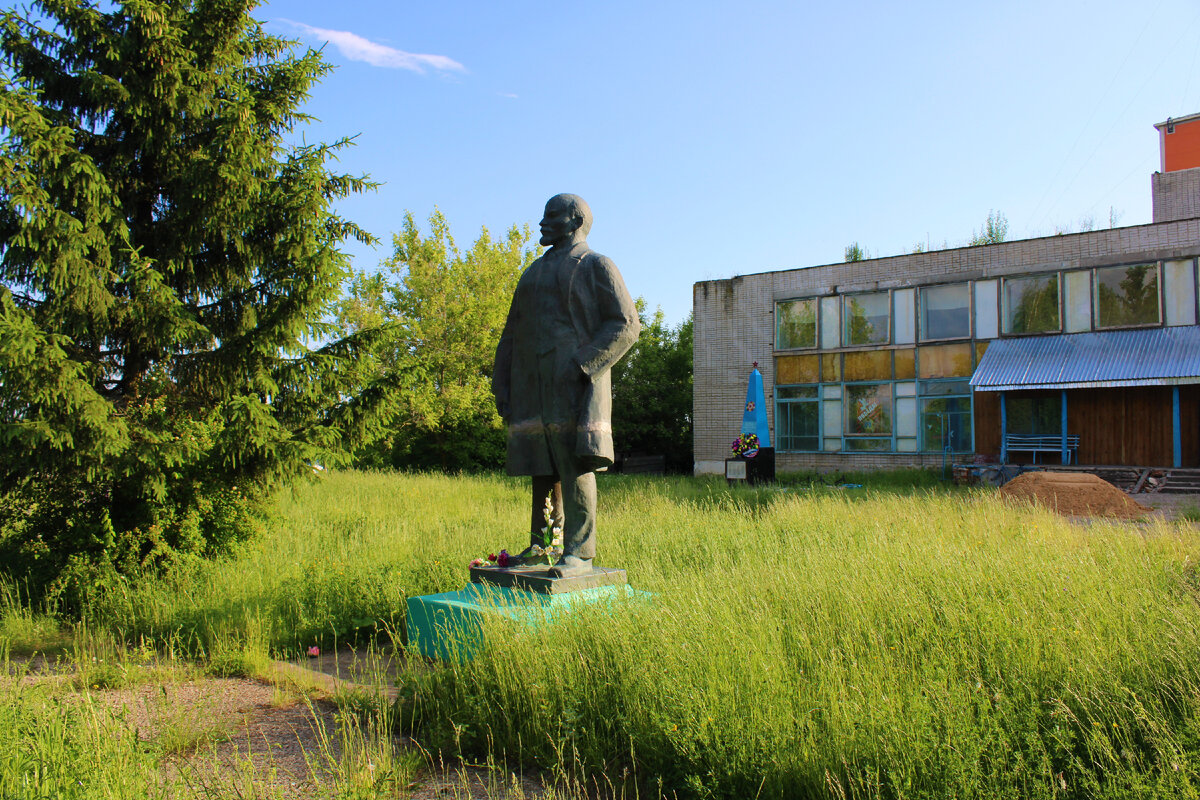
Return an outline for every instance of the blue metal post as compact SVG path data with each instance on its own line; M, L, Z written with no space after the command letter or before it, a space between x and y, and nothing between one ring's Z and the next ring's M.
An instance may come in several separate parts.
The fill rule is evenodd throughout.
M1068 419L1067 396L1067 392L1065 389L1061 391L1061 462L1064 466L1069 463L1070 459L1067 436Z
M1173 387L1172 399L1173 403L1173 466L1179 469L1182 465L1181 417L1180 404L1180 393L1179 388L1177 385Z
M1001 433L1001 446L1000 459L1002 464L1008 464L1008 454L1006 438L1007 434L1007 428L1006 393L1002 391L1000 393L1000 411Z

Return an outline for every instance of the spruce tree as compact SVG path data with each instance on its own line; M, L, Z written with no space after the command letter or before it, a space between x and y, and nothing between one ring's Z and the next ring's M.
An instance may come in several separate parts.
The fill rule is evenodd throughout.
M46 582L131 572L185 555L213 552L246 533L255 503L272 484L338 458L389 412L390 379L359 375L355 355L368 344L369 330L332 342L327 318L349 267L340 242L371 237L333 211L334 200L370 187L366 178L332 173L328 163L345 144L289 145L306 118L300 108L313 84L330 68L316 52L295 53L293 43L268 35L251 16L252 0L138 0L100 5L86 0L41 0L28 9L0 14L0 465L0 570Z

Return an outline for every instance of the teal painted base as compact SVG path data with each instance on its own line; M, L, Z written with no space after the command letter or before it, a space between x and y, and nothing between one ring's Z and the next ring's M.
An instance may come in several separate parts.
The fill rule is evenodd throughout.
M460 591L407 598L407 632L409 649L428 657L454 661L469 660L484 646L483 630L485 619L505 619L518 626L533 626L552 623L555 618L582 604L592 605L630 597L649 597L648 593L635 591L626 584L596 587L563 594L544 594L526 590L472 583Z

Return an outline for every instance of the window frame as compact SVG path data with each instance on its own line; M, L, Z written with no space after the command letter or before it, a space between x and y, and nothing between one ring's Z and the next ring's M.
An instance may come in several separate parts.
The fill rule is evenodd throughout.
M819 296L802 296L773 301L773 338L774 352L788 352L820 350L821 321L821 305ZM779 328L780 318L779 309L780 305L807 300L812 303L814 308L814 343L810 345L804 345L788 347L781 346L779 339Z
M850 450L845 445L846 440L859 439L880 439L887 438L891 440L892 446L888 452L895 452L896 425L895 420L895 407L896 397L895 388L896 380L888 381L868 381L846 382L842 383L842 427L843 451ZM850 396L852 388L865 386L887 386L890 394L888 412L889 430L887 434L877 433L853 433L849 432L850 410L851 405Z
M822 383L814 384L789 384L774 387L775 412L775 439L779 452L800 453L816 453L823 452L823 438L822 422L823 410ZM780 421L783 417L781 410L785 405L800 405L811 404L816 408L816 416L817 430L815 447L811 449L791 449L784 446L785 438L780 428ZM779 397L781 389L813 389L814 397L784 398ZM786 438L797 438L790 435ZM788 416L790 422L790 411Z
M916 304L917 324L917 339L916 344L923 344L949 342L954 342L973 339L975 331L975 312L974 281L957 282L923 285L918 287ZM967 333L963 335L933 338L925 335L926 328L925 324L924 301L927 291L956 286L961 286L965 288L967 296Z
M926 447L925 434L925 403L929 401L954 399L967 401L969 448L949 451L952 455L961 455L975 452L974 429L975 425L974 394L969 385L969 379L936 379L918 380L916 397L917 403L919 453L940 453L947 452L942 448L931 449ZM955 383L964 384L965 391L941 393L924 391L929 384L952 384Z
M1091 275L1090 283L1092 308L1091 331L1125 330L1159 327L1164 326L1164 316L1163 273L1161 261L1154 261L1093 267L1090 271ZM1156 283L1157 321L1151 322L1120 325L1100 325L1100 271L1133 268L1140 266L1149 266L1154 268Z
M868 349L893 346L894 337L894 319L893 292L890 288L867 292L855 292L840 294L841 302L839 306L841 314L840 329L842 344L842 349ZM848 328L852 316L847 312L847 306L855 297L876 296L883 295L886 299L887 326L885 339L881 341L858 343L851 342Z
M1002 277L999 288L1000 318L999 334L1001 338L1063 334L1064 327L1063 288L1062 270L1055 270L1038 273L1026 273ZM1007 290L1009 282L1052 277L1056 284L1056 308L1058 319L1057 328L1029 331L1016 332L1009 330L1010 324L1009 296Z

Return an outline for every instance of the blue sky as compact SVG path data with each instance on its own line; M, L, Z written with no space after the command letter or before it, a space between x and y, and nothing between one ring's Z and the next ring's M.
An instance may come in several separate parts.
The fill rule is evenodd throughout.
M616 261L631 291L678 323L691 311L692 285L699 280L836 262L853 240L875 256L964 243L994 209L1008 216L1011 239L1053 234L1057 228L1108 227L1111 208L1122 226L1150 222L1150 174L1160 166L1155 122L1200 111L1200 2L1179 0L1128 2L889 3L677 2L534 3L275 0L257 9L269 30L324 49L336 69L316 89L306 109L320 119L304 133L311 141L358 135L339 167L384 182L380 190L345 202L340 210L382 239L378 249L351 246L357 268L372 269L391 253L391 239L407 209L423 222L436 206L447 216L459 246L468 247L485 225L495 234L515 223L536 226L546 199L563 190L584 196L595 213L590 245Z

